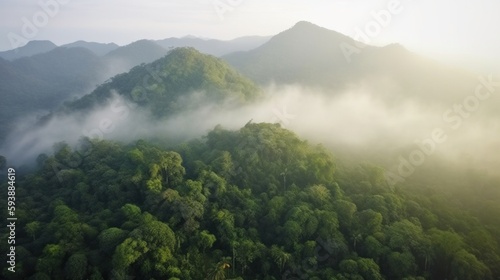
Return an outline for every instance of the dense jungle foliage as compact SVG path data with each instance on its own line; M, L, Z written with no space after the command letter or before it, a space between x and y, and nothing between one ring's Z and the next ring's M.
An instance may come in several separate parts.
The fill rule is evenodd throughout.
M54 155L39 155L37 172L17 178L16 207L17 214L16 273L10 273L5 266L2 278L9 279L152 279L460 279L498 279L500 275L500 207L486 200L476 203L474 198L487 195L493 200L498 198L498 193L480 178L471 187L481 191L447 193L436 187L399 185L390 187L381 168L365 164L352 167L343 164L322 147L311 145L277 124L249 124L237 131L226 130L218 126L202 138L168 149L142 140L129 144L96 139L82 139L79 147L74 149L63 143L56 144ZM7 252L7 242L0 242L0 251ZM6 240L5 228L2 232L2 240ZM1 259L4 264L7 256L3 254Z

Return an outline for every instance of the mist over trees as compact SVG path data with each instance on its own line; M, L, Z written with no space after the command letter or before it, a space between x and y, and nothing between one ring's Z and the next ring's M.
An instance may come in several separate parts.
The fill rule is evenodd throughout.
M18 101L21 109L51 111L14 129L11 122L0 128L0 171L13 166L16 170L16 274L4 267L1 273L4 279L269 279L496 279L500 277L500 179L495 169L500 166L498 157L497 76L481 76L437 64L396 45L365 48L348 62L338 47L342 43L357 44L351 38L304 21L270 39L251 37L223 45L228 49L255 43L258 47L217 58L189 47L166 49L164 44L180 43L172 39L157 42L142 40L124 47L81 44L11 61L0 59L0 70L6 83L0 83L0 92L8 97L5 109ZM80 97L54 104L76 87L84 90L99 73L93 70L106 68L103 57L125 72L113 76ZM54 58L68 57L67 63L51 64ZM9 243L1 242L0 251L9 252ZM40 87L36 100L30 87ZM99 56L83 46L102 50ZM11 96L5 93L20 89L19 95ZM207 50L221 42L207 42ZM0 178L1 188L7 189L8 184ZM3 253L0 261L6 263L8 256ZM0 234L7 239L9 233L4 229ZM7 204L7 198L0 196L0 203ZM64 73L64 83L55 73Z
M39 159L39 170L18 182L19 218L17 274L2 272L7 279L45 278L50 279L103 279L133 276L150 279L244 279L248 278L275 279L302 277L309 279L494 279L500 273L499 238L498 207L473 202L470 195L457 190L452 198L438 188L408 188L387 186L382 168L365 164L345 168L324 147L311 145L276 124L250 124L237 131L217 127L202 138L193 140L172 149L166 149L142 140L129 144L84 138L76 150L63 143L56 145L54 155ZM67 168L76 158L80 158L78 166ZM499 199L498 189L490 188L490 193ZM487 182L480 179L476 183L487 186Z

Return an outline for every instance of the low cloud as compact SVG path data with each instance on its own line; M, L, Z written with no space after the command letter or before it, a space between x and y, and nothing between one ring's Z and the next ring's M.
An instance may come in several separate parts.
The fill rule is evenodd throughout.
M443 113L455 104L429 104L405 98L395 106L390 98L390 94L380 94L367 83L341 91L327 91L309 88L298 85L278 86L269 86L264 90L266 99L247 106L235 106L231 103L225 104L211 104L206 102L187 111L162 119L153 118L148 111L125 100L116 92L107 104L88 112L54 117L43 126L37 125L25 120L18 125L18 129L9 135L0 152L7 157L10 164L18 165L32 162L41 153L51 153L54 143L64 141L71 145L77 145L79 139L83 136L121 141L126 143L141 139L152 139L159 140L163 143L176 143L202 136L219 124L228 129L239 129L249 121L279 123L313 144L321 143L343 158L352 157L361 160L369 160L382 165L389 169L397 165L400 156L407 157L409 152L418 148L417 142L428 139L436 128L443 130L447 137L447 141L436 146L435 154L457 162L466 163L479 168L500 168L499 156L494 152L500 149L500 123L490 109L499 103L500 97L494 95L487 101L481 103L479 108L468 116L457 130L444 120ZM183 97L184 102L196 104L203 93L196 92ZM456 97L458 105L464 97Z

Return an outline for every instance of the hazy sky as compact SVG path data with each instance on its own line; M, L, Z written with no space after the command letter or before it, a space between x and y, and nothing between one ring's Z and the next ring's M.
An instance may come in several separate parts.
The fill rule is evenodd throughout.
M302 19L354 37L356 28L364 29L368 27L373 19L372 11L377 12L386 8L392 2L399 3L399 12L391 14L391 20L370 38L371 43L381 45L394 42L398 42L410 49L422 53L470 58L479 58L490 63L500 61L500 1L496 0L340 0L146 0L140 1L120 0L0 0L0 51L13 48L8 36L18 35L29 40L50 40L59 45L79 40L106 42L114 42L121 45L143 38L152 39L159 39L189 35L221 39L229 39L246 35L272 35L289 28ZM41 3L58 3L57 7L47 12L41 7ZM25 27L35 23L36 33Z

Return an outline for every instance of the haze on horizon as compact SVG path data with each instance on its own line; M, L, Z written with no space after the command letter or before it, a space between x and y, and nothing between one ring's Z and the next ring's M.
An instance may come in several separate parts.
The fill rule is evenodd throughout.
M492 70L500 59L500 36L494 36L500 23L497 13L500 9L500 2L494 0L464 1L443 0L438 2L427 0L418 1L404 0L348 1L344 0L328 1L279 1L211 0L169 1L151 0L145 1L111 0L105 1L89 0L85 1L53 0L44 0L29 3L9 0L0 2L0 16L3 20L0 26L0 50L8 50L14 47L8 34L16 34L23 37L22 30L27 21L33 23L37 15L44 11L40 3L59 3L58 11L50 15L44 24L43 16L38 18L42 23L35 35L27 40L49 40L59 45L81 40L107 43L112 42L122 45L141 39L162 39L170 37L181 37L189 35L225 40L248 35L274 35L293 26L296 22L304 20L355 38L359 30L366 30L374 19L374 14L387 9L391 5L398 6L397 13L393 13L380 28L370 35L368 43L374 45L386 45L392 43L400 43L410 50L439 59L477 67Z

